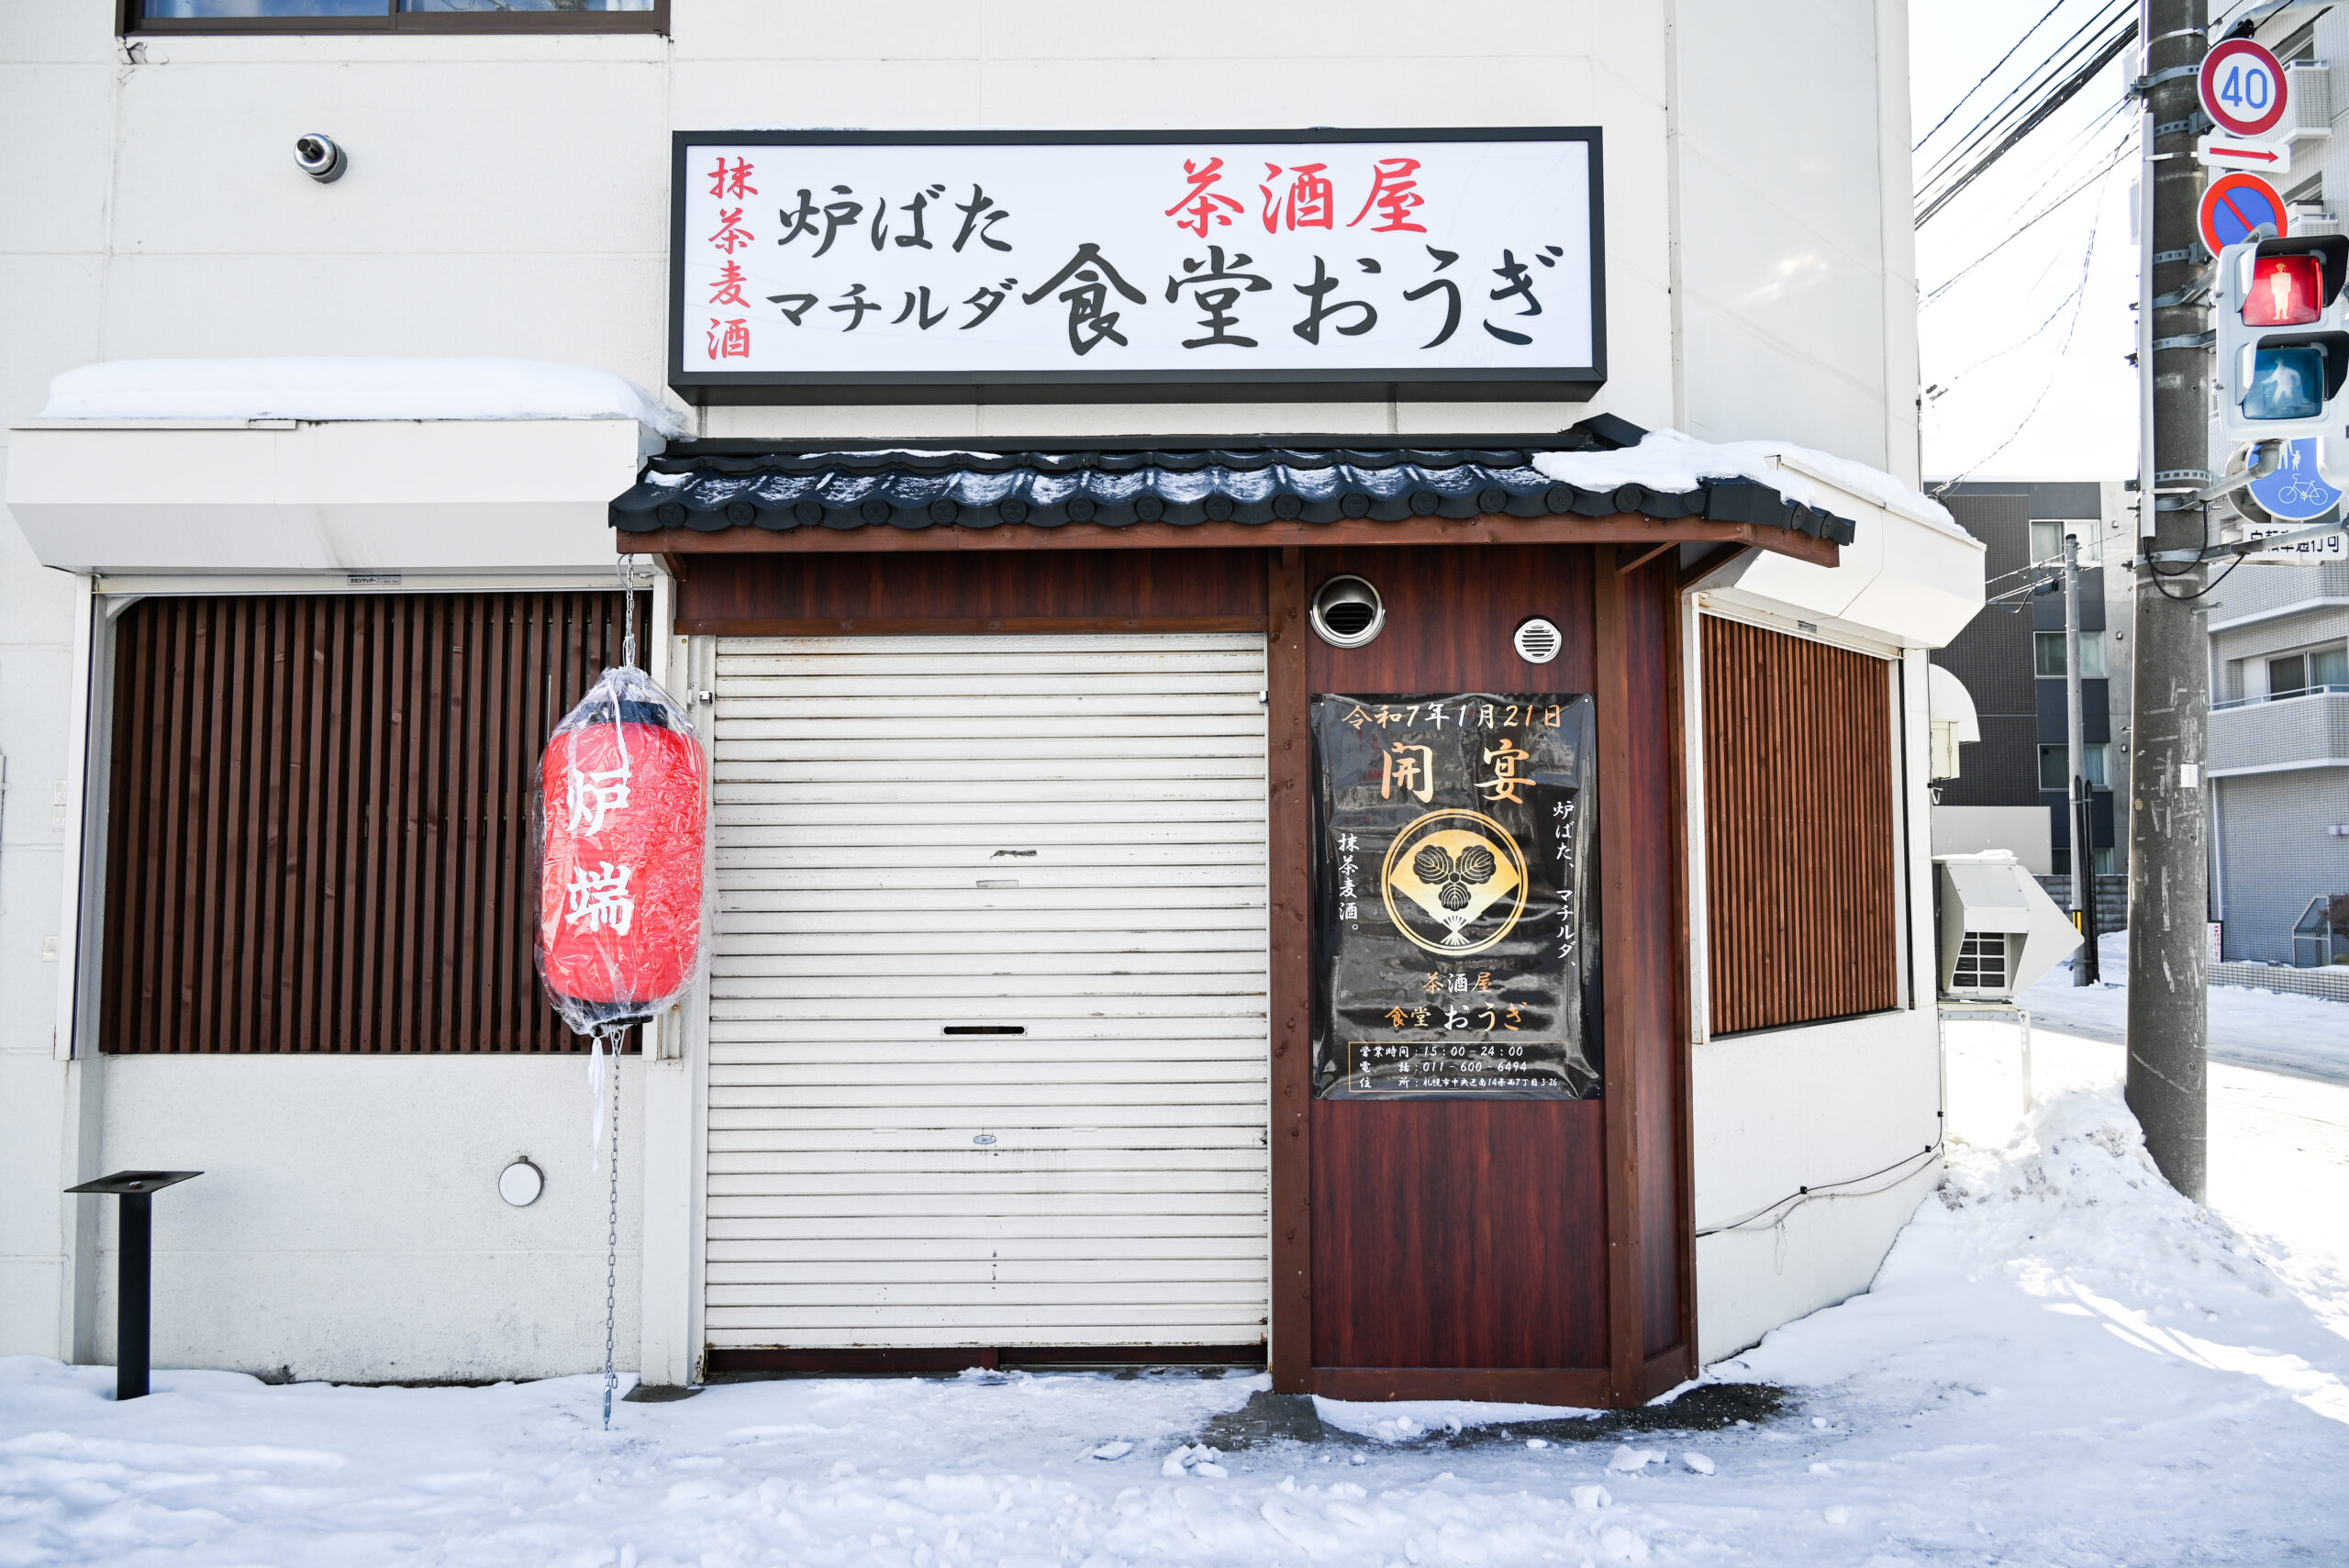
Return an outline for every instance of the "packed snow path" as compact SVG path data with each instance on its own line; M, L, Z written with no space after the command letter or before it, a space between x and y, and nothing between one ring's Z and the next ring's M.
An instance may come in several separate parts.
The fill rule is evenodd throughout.
M2160 1184L2098 1059L2041 1069L2042 1106L2010 1142L1955 1144L1948 1189L1924 1202L1870 1294L1784 1329L1714 1375L1787 1386L1790 1408L1762 1425L1584 1443L1524 1439L1525 1409L1322 1406L1339 1440L1209 1452L1197 1440L1210 1418L1241 1406L1262 1377L977 1375L953 1380L799 1381L716 1386L684 1403L620 1406L609 1437L597 1430L598 1378L481 1389L272 1388L228 1373L158 1373L156 1396L115 1407L107 1372L26 1358L0 1362L0 1563L754 1565L1399 1563L2091 1564L2349 1561L2349 1283L2338 1260L2339 1207L2277 1197L2241 1233ZM1952 1059L1968 1103L1994 1107L2012 1086L2012 1052L1966 1049ZM2304 1174L2337 1180L2303 1152Z

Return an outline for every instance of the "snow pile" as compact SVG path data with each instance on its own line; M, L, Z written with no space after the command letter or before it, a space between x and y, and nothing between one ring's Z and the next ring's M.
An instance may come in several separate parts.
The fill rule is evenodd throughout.
M263 357L116 361L83 366L52 378L41 417L54 419L291 419L313 421L631 418L666 437L683 437L690 428L683 417L622 377L591 367L508 358L342 357Z
M1709 443L1666 428L1650 431L1636 446L1609 452L1548 452L1535 454L1532 465L1552 479L1595 490L1635 483L1660 492L1684 493L1708 479L1745 478L1771 487L1787 498L1835 515L1847 513L1850 495L1957 538L1970 539L1940 503L1878 469L1778 439Z
M2212 1060L2349 1084L2349 1006L2320 997L2225 985L2208 987L2208 1041ZM2127 937L2124 931L2103 934L2099 942L2099 982L2085 988L2073 984L2073 960L2066 959L2018 997L2018 1006L2030 1012L2035 1023L2117 1042L2125 1036L2127 1011Z

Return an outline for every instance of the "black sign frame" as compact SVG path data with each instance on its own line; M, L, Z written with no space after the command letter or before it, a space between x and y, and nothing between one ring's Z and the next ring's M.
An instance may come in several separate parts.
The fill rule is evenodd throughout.
M1502 401L1588 401L1605 384L1608 373L1602 127L1589 126L1241 130L702 130L673 132L666 347L668 385L691 405L1186 402L1385 400L1403 396ZM1461 369L1431 373L1404 367L1344 371L1246 370L796 373L685 371L684 297L690 149L709 146L972 146L1204 145L1216 142L1300 145L1511 140L1587 142L1591 360L1587 365L1513 369Z
M1596 700L1586 693L1315 694L1310 697L1313 902L1312 1095L1318 1099L1595 1100L1604 1096L1604 1051ZM1480 854L1485 863L1441 897L1419 880L1419 852Z

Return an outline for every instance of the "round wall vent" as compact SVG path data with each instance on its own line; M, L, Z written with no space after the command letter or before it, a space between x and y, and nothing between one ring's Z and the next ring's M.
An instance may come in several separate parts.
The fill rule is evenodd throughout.
M1520 658L1531 663L1542 664L1553 662L1561 651L1563 639L1559 628L1549 619L1532 617L1516 629L1513 639L1515 649Z
M1375 586L1358 576L1345 575L1330 578L1315 592L1308 615L1315 632L1330 644L1341 648L1358 648L1375 639L1383 628L1385 614L1383 602Z

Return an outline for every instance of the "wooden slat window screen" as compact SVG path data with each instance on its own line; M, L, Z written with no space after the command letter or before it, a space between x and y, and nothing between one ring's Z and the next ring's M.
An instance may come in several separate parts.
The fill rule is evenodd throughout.
M618 592L153 597L131 605L117 621L99 1046L108 1052L296 1052L566 1051L582 1049L540 997L530 958L535 870L528 811L536 760L549 728L621 652L623 598Z
M1828 645L1709 616L1703 628L1705 805L1711 1030L1719 1035L1892 1009L1898 1005L1898 861L1894 798L1889 662Z

